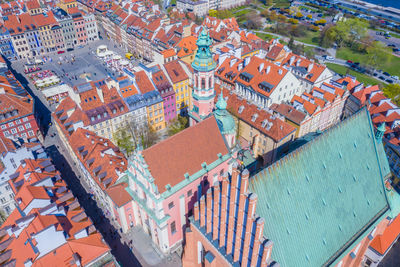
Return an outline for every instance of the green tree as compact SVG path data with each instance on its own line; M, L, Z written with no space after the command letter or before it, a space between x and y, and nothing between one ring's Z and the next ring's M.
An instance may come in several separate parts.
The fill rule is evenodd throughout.
M174 135L179 132L183 130L189 126L189 122L188 117L187 117L179 115L177 117L172 120L168 126L168 135L170 136Z
M384 95L392 100L395 104L399 106L400 104L400 98L399 100L400 92L400 85L398 84L388 84L387 86L383 88Z
M294 45L294 38L295 37L291 36L289 42L288 43L288 47L291 49L293 49Z
M385 46L382 42L376 41L375 41L366 49L367 55L367 61L366 63L375 68L384 66L386 64L391 60L391 52L389 48Z
M0 209L0 225L2 225L5 221L7 218L6 214L5 214L4 210Z
M117 146L129 156L133 152L135 148L135 144L133 136L131 134L127 128L128 127L122 127L124 128L119 128L114 134L113 136Z

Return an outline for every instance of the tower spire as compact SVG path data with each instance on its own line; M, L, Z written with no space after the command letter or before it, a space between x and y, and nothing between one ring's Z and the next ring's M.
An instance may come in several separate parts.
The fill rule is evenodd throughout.
M193 87L192 100L193 106L189 113L190 118L190 125L193 125L209 117L213 110L215 93L214 86L214 71L217 65L213 58L210 46L212 45L212 41L204 26L196 42L198 48L192 66L194 71L193 78Z

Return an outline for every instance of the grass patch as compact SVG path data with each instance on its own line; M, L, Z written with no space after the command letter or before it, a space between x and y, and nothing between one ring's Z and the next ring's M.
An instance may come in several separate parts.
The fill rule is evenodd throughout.
M295 37L295 40L305 43L309 44L318 45L319 43L319 32L309 31L307 31L305 36L301 37Z
M243 16L250 12L252 10L250 9L244 9L242 10L236 11L236 12L232 14L236 17L238 17Z
M288 8L290 5L290 1L288 0L276 0L272 1L274 2L274 7L281 8Z
M264 33L256 32L256 36L257 36L263 39L264 40L270 40L274 38L274 36L269 34Z
M352 51L350 48L344 47L346 48L341 48L337 50L336 57L339 58L347 60L351 60L354 62L361 62L359 63L367 62L367 55L362 53ZM389 63L385 64L385 65L386 66L382 67L382 70L387 72L391 74L392 75L400 76L400 58L396 56L392 55L391 54L391 59Z
M342 75L349 74L356 77L358 81L359 81L367 85L367 84L374 85L378 84L379 85L384 85L386 84L382 82L373 78L350 69L345 66L340 65L332 63L326 63L326 66L333 71L337 73Z

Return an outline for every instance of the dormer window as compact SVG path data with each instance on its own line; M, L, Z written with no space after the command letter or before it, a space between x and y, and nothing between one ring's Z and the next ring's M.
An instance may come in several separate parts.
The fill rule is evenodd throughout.
M101 119L101 115L99 113L97 116L98 119Z
M238 113L241 114L243 112L244 108L244 107L242 104L239 108Z
M253 114L251 120L252 122L256 122L254 121L258 118L258 114Z
M104 118L107 117L107 112L104 112L103 115Z

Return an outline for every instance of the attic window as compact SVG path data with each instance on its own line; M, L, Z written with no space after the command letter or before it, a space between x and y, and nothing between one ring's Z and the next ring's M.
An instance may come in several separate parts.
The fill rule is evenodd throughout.
M225 69L225 67L223 67L217 70L218 75L219 74L221 74Z
M241 114L243 112L244 108L244 107L242 104L239 108L238 113Z
M251 82L250 81L253 77L254 76L246 72L244 72L240 74L240 78L245 81L247 82Z
M256 122L254 121L258 118L258 114L253 114L252 117L251 121L254 122Z

